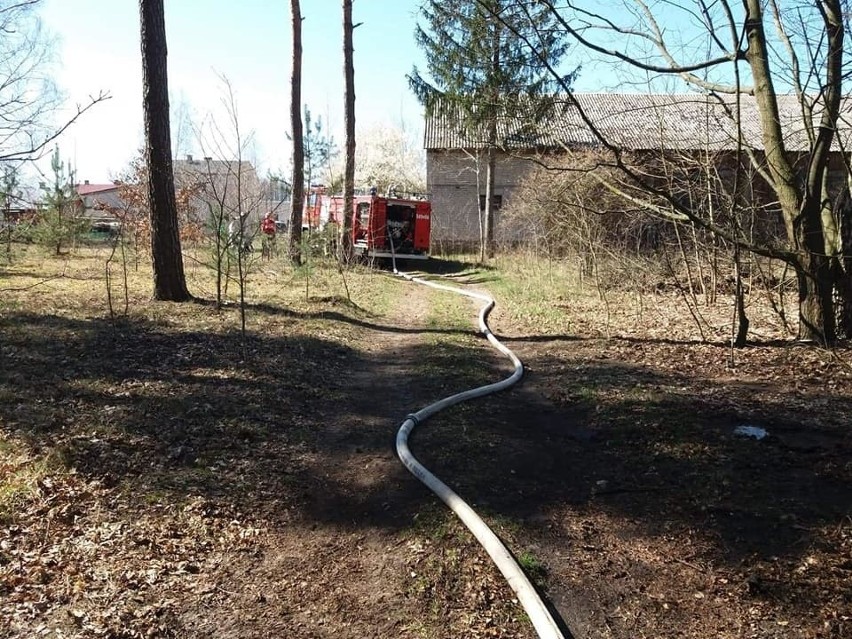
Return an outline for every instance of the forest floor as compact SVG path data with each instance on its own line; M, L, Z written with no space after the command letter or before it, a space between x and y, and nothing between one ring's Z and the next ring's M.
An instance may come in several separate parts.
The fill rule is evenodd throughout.
M392 444L404 415L442 396L507 375L510 367L475 332L476 307L469 301L359 267L348 275L349 300L334 269L291 270L278 263L256 263L248 286L247 333L241 334L235 305L151 303L146 270L130 273L128 311L113 268L113 317L106 305L103 251L61 260L39 257L31 252L0 272L0 637L309 637L377 638L534 637L533 629L497 571L463 526L397 462ZM455 407L418 427L410 442L415 455L478 510L506 543L553 606L568 638L785 638L852 637L852 350L802 347L789 339L757 297L750 302L753 344L735 352L728 349L730 304L696 309L706 340L676 294L607 297L554 283L551 274L524 281L522 268L479 269L458 262L435 262L436 277L495 293L498 300L491 327L526 364L522 384L503 394ZM190 289L200 297L213 297L210 274L190 266ZM734 434L740 425L766 429L762 440Z

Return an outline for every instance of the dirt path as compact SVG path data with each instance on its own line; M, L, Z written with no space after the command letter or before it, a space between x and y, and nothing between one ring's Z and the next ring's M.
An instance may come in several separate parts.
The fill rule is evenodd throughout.
M417 358L432 334L444 335L445 329L427 325L436 293L412 284L388 317L363 331L359 359L330 393L314 443L303 453L293 486L302 501L291 508L292 520L266 530L264 543L249 555L224 558L218 570L209 576L217 589L203 601L203 607L183 615L183 623L195 636L236 637L286 636L301 637L458 637L466 634L524 638L532 636L508 588L470 537L443 508L400 464L393 449L396 430L406 414L441 396L444 384L440 379L425 382Z

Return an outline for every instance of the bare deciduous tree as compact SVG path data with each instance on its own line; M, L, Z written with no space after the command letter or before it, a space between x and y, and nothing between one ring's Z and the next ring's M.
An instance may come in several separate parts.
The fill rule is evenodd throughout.
M0 163L17 163L39 158L55 139L92 107L108 98L108 94L102 92L77 105L69 116L64 117L58 125L54 121L64 100L50 77L50 68L53 61L53 41L43 29L36 12L42 0L0 0Z
M852 250L846 240L852 217L848 194L848 167L831 166L832 149L847 141L836 135L842 129L841 102L849 69L848 43L844 39L849 20L842 0L820 0L783 7L775 0L754 0L678 3L651 3L644 0L625 0L604 6L588 0L538 1L577 43L595 55L641 73L681 80L689 90L704 92L726 108L729 118L738 126L742 153L771 188L785 232L784 246L748 241L699 213L626 164L620 143L583 113L584 120L601 147L609 152L611 164L650 195L666 199L676 221L693 223L749 251L784 261L796 272L799 286L799 338L825 344L852 333ZM761 144L751 146L742 136L740 101L753 98L759 113ZM781 117L779 89L793 93L798 98L800 115L794 136ZM528 47L541 53L538 60L557 79L560 71L548 64L534 36L525 38ZM688 34L690 46L674 46L674 34ZM829 169L845 172L844 179L834 180ZM527 4L521 0L513 0L520 8Z
M237 101L231 82L225 76L221 76L221 100L220 119L210 113L196 132L196 142L204 154L203 160L194 160L192 164L181 162L182 174L198 186L195 200L204 214L208 215L208 227L213 229L213 265L217 279L217 304L221 304L229 281L234 278L238 288L241 332L245 346L246 326L246 296L248 275L254 263L252 244L258 234L260 219L265 212L261 210L264 192L253 166L245 159L253 142L253 132L243 132ZM236 278L231 275L232 263L236 268Z

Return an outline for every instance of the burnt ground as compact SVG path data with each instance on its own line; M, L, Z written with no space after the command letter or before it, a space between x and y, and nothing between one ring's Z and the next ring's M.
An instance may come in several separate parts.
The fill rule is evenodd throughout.
M469 536L396 460L392 440L404 415L438 397L504 375L507 366L472 333L474 309L469 302L399 282L390 284L396 300L381 314L330 297L302 306L266 303L250 308L254 323L246 341L211 306L152 304L155 311L112 322L43 293L21 292L0 313L0 475L8 479L0 531L0 637L533 637L533 631L502 580ZM844 637L852 635L852 373L849 350L823 351L782 340L763 341L737 353L733 367L723 339L702 343L684 338L688 317L605 336L592 311L580 306L563 310L573 316L572 331L544 331L520 315L497 312L492 324L526 363L527 373L519 388L452 409L415 430L410 446L417 456L478 509L505 540L575 637ZM741 424L763 427L770 435L759 441L734 435Z

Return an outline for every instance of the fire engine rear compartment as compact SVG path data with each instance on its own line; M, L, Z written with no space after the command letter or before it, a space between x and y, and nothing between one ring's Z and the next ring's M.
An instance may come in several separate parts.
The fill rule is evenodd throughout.
M406 259L427 259L429 228L429 218L428 203L372 197L369 202L360 202L356 205L354 244L356 251L363 255L376 258L390 258L394 256ZM418 222L418 210L423 220ZM420 233L422 237L418 238L416 233ZM427 209L423 212L424 205Z
M386 217L387 237L392 242L392 246L387 246L388 250L401 253L409 253L413 251L414 247L414 229L416 210L415 205L395 204L388 204Z

